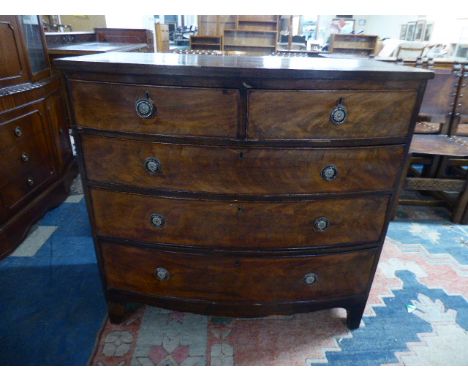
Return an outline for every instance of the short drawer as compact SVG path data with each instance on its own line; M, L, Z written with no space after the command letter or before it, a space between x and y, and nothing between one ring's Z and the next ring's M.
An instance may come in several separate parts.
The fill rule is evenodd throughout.
M5 150L2 154L3 165L0 168L0 187L4 186L7 183L19 177L32 176L38 179L53 172L53 167L50 158L44 148L39 145L41 137L34 136L26 140L21 140L14 146L9 149Z
M253 90L248 93L248 107L249 111L247 135L251 139L264 140L273 139L328 139L333 140L375 138L405 137L408 133L412 114L415 106L416 91L287 91L265 90Z
M0 187L0 198L7 209L11 210L17 207L36 190L43 185L52 181L54 174L50 168L42 165L38 165L32 167L23 174L21 174L12 179L8 179L8 182L4 185Z
M375 256L375 250L326 255L293 257L263 256L237 257L233 255L215 255L178 253L100 242L104 271L108 289L124 290L159 297L179 298L225 302L277 303L291 301L305 301L335 298L364 293L370 280Z
M380 238L384 224L389 196L369 196L353 198L274 202L270 201L234 201L202 200L149 196L93 189L91 194L96 231L98 235L146 242L190 246L200 246L226 248L277 248L308 247L377 242Z
M0 124L0 152L2 156L14 147L25 146L29 146L33 145L41 149L46 145L44 134L46 128L43 122L43 118L39 109L35 109L1 123Z
M0 150L3 162L0 168L0 198L5 208L11 210L15 208L37 189L51 180L55 175L54 165L51 158L49 144L46 137L45 127L39 110L33 110L0 125Z
M391 190L403 163L404 146L308 149L238 148L216 146L198 146L160 143L113 138L105 138L93 135L82 135L82 145L88 180L149 188L183 191L258 195L265 194L305 194L335 192L351 192L385 190Z
M230 137L236 137L238 126L239 90L212 88L187 88L156 86L115 84L80 81L71 81L71 89L76 125L103 130L133 133L167 135ZM149 112L151 107L147 105L152 105L153 112L148 115L141 113Z

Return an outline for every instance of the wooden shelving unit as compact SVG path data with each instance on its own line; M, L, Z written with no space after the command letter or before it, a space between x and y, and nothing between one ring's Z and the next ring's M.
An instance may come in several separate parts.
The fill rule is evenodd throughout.
M198 16L199 31L200 35L192 36L190 46L192 50L219 50L233 52L243 52L244 54L269 55L275 51L278 37L278 30L279 16L261 15L236 15L214 16L206 15L208 16Z
M332 34L331 38L331 42L329 52L332 53L350 54L353 55L366 56L373 55L375 51L377 43L378 36L374 35L364 35L342 34Z
M279 16L236 16L236 29L224 29L224 42L225 50L245 51L248 54L264 54L269 55L275 51L278 34L278 24Z
M190 36L190 49L195 50L219 50L217 51L223 50L223 37L219 35L220 36L208 35L197 35L195 36Z

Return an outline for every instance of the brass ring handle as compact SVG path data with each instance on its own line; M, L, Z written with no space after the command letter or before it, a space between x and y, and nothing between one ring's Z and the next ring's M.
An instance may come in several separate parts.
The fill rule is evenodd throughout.
M158 158L153 157L149 157L145 160L144 165L144 167L147 172L153 175L161 171L161 163Z
M315 231L318 232L322 232L328 229L329 225L329 220L325 217L319 217L315 219L313 225Z
M314 273L308 273L304 276L304 280L305 284L310 285L314 284L315 283L318 281L318 278L316 274Z
M165 224L165 217L159 214L153 213L150 218L151 224L156 227L158 228L162 228Z
M335 165L328 165L324 167L321 172L321 176L324 180L328 181L332 181L337 178L338 172L338 171Z
M340 98L337 105L333 108L330 114L330 121L335 125L340 125L344 123L346 121L348 114L347 110L343 102L343 98Z
M148 93L147 94L146 92L145 97L137 99L135 103L135 109L138 116L143 119L149 119L153 117L156 113L156 108Z
M162 281L167 280L170 278L170 274L168 270L162 267L157 267L154 272L154 276L158 279Z

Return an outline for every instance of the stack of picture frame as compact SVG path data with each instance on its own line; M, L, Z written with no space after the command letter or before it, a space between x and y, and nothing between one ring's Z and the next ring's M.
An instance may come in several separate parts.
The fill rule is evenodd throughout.
M401 25L400 34L400 40L413 41L429 41L432 33L433 27L433 23L429 23L425 20L419 20L413 21Z

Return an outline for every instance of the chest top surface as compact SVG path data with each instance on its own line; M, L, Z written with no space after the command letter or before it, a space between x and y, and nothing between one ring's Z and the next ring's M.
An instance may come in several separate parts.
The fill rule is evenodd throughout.
M361 78L372 79L415 80L429 79L433 77L433 72L427 70L367 59L346 59L315 57L239 56L186 55L167 53L137 53L112 52L108 53L65 58L55 60L56 67L65 71L92 72L111 72L118 74L176 75L185 76L222 76L226 77L253 76L265 78L297 78L357 79Z

